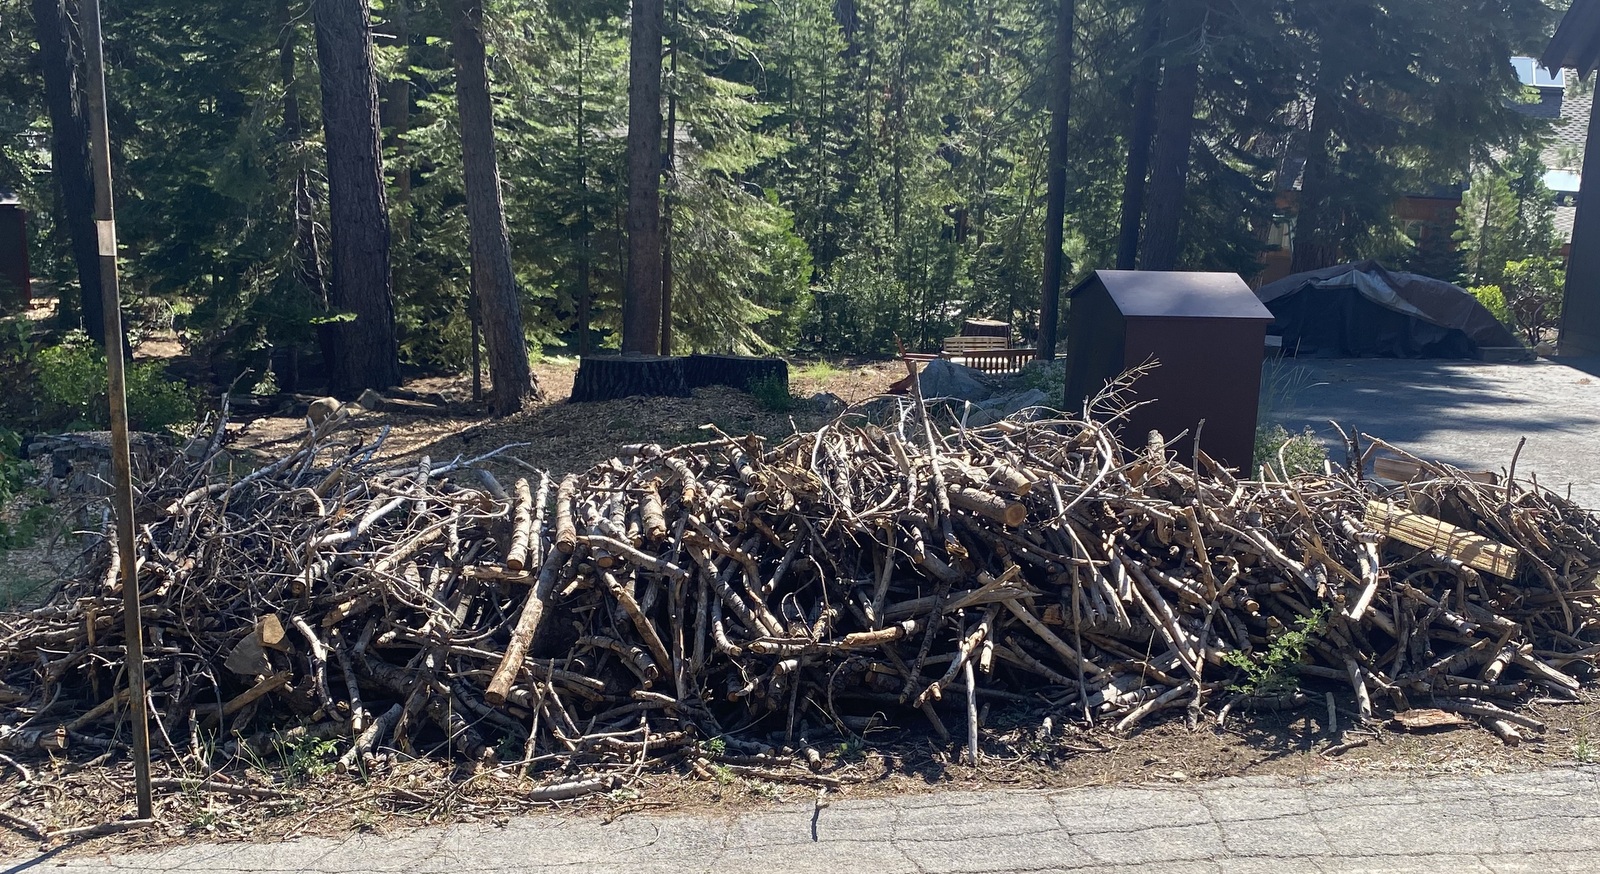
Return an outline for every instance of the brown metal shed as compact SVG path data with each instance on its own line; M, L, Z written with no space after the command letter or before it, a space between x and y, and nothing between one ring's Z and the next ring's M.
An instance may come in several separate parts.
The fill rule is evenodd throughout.
M26 221L26 213L15 195L4 189L0 189L0 312L13 312L26 309L31 299L31 289Z
M1131 400L1146 403L1133 411L1121 429L1124 441L1142 447L1150 430L1159 431L1168 441L1187 429L1191 435L1202 419L1201 447L1220 463L1248 469L1254 445L1265 331L1273 316L1237 274L1100 270L1071 291L1068 324L1068 363L1064 409L1075 410L1118 375L1153 358L1159 365L1134 385Z

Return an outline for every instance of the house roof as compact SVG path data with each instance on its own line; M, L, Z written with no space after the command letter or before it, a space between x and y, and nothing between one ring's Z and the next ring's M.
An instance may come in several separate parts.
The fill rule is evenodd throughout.
M1549 69L1569 68L1577 70L1581 76L1586 76L1600 67L1600 0L1573 0L1540 61Z

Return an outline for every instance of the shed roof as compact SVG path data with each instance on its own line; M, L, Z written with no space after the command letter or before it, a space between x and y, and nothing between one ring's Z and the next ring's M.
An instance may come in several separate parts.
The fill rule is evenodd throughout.
M1541 64L1550 69L1570 68L1577 70L1580 75L1586 76L1600 66L1600 0L1573 0L1541 59Z
M1128 318L1212 318L1272 321L1273 316L1238 274L1213 272L1098 270L1072 290L1072 296L1095 284L1103 285L1120 312Z

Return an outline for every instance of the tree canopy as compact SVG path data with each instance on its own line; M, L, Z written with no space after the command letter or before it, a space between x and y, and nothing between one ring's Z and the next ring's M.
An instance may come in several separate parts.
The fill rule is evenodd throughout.
M130 307L170 314L194 350L218 361L218 379L283 369L283 360L334 356L329 339L360 335L400 362L460 369L472 358L474 313L513 334L491 333L496 349L514 351L515 326L534 354L621 349L632 277L658 290L668 273L668 351L864 353L933 346L966 316L1005 319L1034 339L1049 262L1066 287L1092 269L1125 264L1257 272L1273 226L1293 222L1297 268L1363 257L1413 258L1392 207L1405 194L1468 182L1538 142L1543 124L1515 110L1521 89L1509 58L1538 52L1555 15L1535 0L729 0L404 0L104 0L114 165ZM62 321L80 324L71 106L77 0L0 0L0 187L14 189L34 215L34 271L62 290ZM323 113L368 111L329 99L328 76L371 76L382 152L359 169L382 184L353 213L339 169L349 150ZM329 39L357 39L363 21L372 39L371 73L334 63ZM633 77L654 75L661 96L630 108L630 37L642 14L657 28L633 48ZM364 233L377 245L375 208L387 212L385 265L341 252L340 239ZM385 280L393 325L370 321L382 301L347 296L362 270L370 297ZM499 259L491 194L500 197L510 268ZM1515 196L1475 193L1483 210L1504 212ZM657 244L639 249L641 220L658 218ZM653 179L662 205L629 203Z

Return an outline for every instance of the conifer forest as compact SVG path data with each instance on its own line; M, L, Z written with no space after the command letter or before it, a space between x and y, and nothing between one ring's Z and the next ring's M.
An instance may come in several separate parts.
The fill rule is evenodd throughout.
M1515 110L1527 97L1509 58L1539 53L1565 3L1530 0L781 0L104 0L103 32L123 296L133 330L153 320L170 325L225 384L239 375L291 384L309 366L339 395L396 385L405 366L461 371L480 352L497 412L514 412L540 391L527 377L529 356L609 352L867 355L933 348L968 316L1006 320L1047 353L1057 346L1061 291L1098 267L1258 272L1276 226L1294 223L1296 271L1369 257L1461 282L1484 281L1470 256L1493 241L1418 246L1391 210L1399 195L1495 173L1548 138L1552 124ZM33 274L60 295L53 329L101 337L79 0L0 0L0 182L29 210Z

